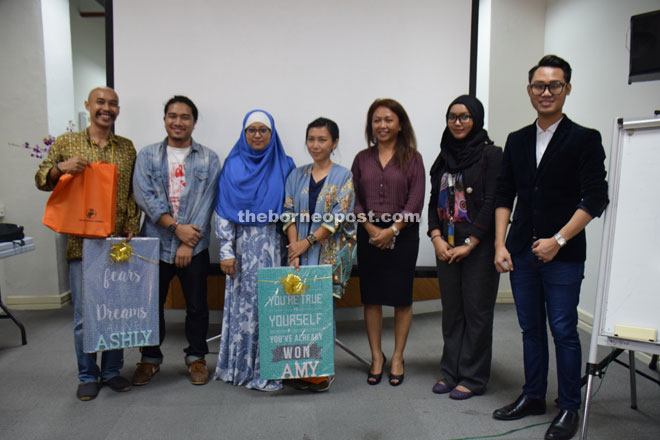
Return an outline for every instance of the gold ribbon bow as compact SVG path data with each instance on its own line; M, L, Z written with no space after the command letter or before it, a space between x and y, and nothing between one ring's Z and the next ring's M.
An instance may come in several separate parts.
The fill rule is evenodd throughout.
M124 241L122 242L111 246L110 258L112 261L117 263L122 262L126 262L130 261L130 257L133 256L140 258L153 263L156 264L159 262L153 260L134 253L132 252L133 248L131 245Z
M282 284L284 289L287 294L297 294L301 295L305 293L309 289L309 285L303 283L301 278L297 275L290 273L284 277L280 278L280 283Z
M129 261L132 253L132 246L125 242L121 242L112 246L111 247L110 259L114 262L122 262Z

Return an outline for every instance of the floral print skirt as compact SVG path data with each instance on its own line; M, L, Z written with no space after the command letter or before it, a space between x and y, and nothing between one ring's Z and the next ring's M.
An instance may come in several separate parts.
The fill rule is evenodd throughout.
M226 282L222 330L218 360L214 376L214 380L220 380L253 389L264 391L274 391L282 388L281 380L262 380L260 375L258 315L257 274L258 268L280 266L282 251L282 241L275 228L275 223L262 226L249 226L227 223L227 227L236 227L235 251L237 268L233 280L227 276Z

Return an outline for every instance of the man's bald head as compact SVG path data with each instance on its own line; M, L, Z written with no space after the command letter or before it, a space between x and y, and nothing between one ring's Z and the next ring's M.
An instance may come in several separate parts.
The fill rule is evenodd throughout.
M118 96L114 89L113 89L109 87L101 86L103 87L97 87L91 90L89 93L87 102L89 102L92 100L92 96L97 93L102 92L107 93L110 95L114 95L114 97L118 102Z
M85 105L90 114L90 124L98 129L105 130L109 130L114 123L119 113L119 101L117 93L111 88L107 87L98 87L91 90Z

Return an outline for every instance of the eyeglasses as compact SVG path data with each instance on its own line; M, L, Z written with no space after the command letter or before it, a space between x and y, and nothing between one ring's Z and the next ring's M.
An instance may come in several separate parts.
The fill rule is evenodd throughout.
M464 114L457 115L453 113L449 113L447 117L448 122L455 123L457 119L458 120L462 123L466 123L472 119L471 115L467 113L462 113Z
M557 82L552 82L548 84L542 83L535 83L529 84L533 95L538 96L542 95L546 89L553 95L557 95L561 94L563 90L567 83Z
M246 133L251 134L249 135L254 135L258 132L259 134L263 136L267 135L270 131L270 129L266 127L257 128L251 127L250 127L246 129Z

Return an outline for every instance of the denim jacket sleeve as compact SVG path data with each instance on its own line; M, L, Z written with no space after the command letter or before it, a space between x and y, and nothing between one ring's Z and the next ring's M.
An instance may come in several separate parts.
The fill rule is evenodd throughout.
M187 211L191 213L188 220L188 223L196 225L204 229L209 225L213 213L216 196L218 180L221 168L219 159L216 153L206 148L204 153L207 157L208 165L199 169L196 168L195 173L204 172L205 176L197 176L197 178L205 177L206 181L201 189L201 194L190 198L193 203L188 207Z
M158 148L159 144L155 144L143 148L138 154L135 164L135 169L133 177L133 183L135 199L138 205L146 215L147 220L155 224L161 216L170 212L166 193L160 168L154 169L153 162L154 164L153 156L158 153Z

